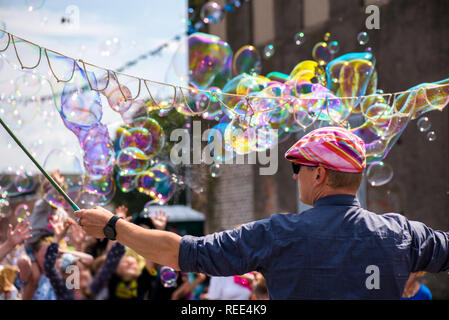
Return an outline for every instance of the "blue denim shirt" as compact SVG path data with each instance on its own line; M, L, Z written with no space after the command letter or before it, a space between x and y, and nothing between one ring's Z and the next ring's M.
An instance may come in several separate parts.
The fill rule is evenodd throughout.
M264 275L269 293L271 299L400 299L406 282L410 273L418 271L439 272L449 268L449 237L447 233L433 230L419 222L407 220L404 216L395 213L379 215L361 208L356 197L349 195L332 195L317 200L313 208L298 214L274 214L270 218L245 224L241 227L200 237L184 236L181 241L179 256L179 265L182 271L202 272L210 275L221 276L239 275L256 270Z

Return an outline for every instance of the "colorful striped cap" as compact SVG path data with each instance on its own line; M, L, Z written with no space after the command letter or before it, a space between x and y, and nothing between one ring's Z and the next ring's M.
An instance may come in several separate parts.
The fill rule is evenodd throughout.
M313 166L321 165L326 168L336 171L358 173L363 172L366 166L365 145L363 140L348 130L340 127L323 127L310 132L295 143L285 154L286 159L295 163Z

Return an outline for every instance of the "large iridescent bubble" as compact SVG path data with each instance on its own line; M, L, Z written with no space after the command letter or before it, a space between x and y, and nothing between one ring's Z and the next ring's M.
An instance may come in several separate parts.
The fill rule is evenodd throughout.
M148 195L153 198L155 203L165 203L171 199L174 194L176 190L176 185L172 179L171 173L168 171L167 167L163 164L157 164L147 171L142 172L136 175L136 187L139 191Z
M233 74L236 76L240 74L246 73L251 75L255 73L260 74L262 67L262 59L260 54L254 46L250 45L246 45L239 49L236 53L233 60L232 65Z
M191 83L192 83L201 89L205 89L213 85L222 86L231 76L232 51L227 43L223 41L221 41L219 37L213 35L202 33L194 33L188 37L189 55L189 78Z
M88 128L100 122L102 115L102 107L100 97L97 91L89 90L82 89L89 86L85 72L77 65L75 69L74 75L71 81L65 84L61 96L61 114L67 122L73 125L81 127L86 127ZM90 76L90 81L94 81L94 75Z
M333 60L326 66L327 82L327 86L337 97L359 97L372 94L376 91L377 83L377 75L375 69L375 60L372 53L364 52L366 53L348 53ZM352 109L356 112L360 99L341 99L348 109Z

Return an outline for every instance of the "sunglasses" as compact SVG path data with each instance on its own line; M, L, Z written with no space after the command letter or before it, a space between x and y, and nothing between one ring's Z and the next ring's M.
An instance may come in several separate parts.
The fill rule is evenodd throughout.
M301 166L305 166L313 168L315 168L318 166L301 165L303 164L295 163L291 162L293 171L296 175L299 173Z
M301 164L295 163L292 162L291 165L292 163L292 167L294 174L298 175L297 174L299 173L301 166Z

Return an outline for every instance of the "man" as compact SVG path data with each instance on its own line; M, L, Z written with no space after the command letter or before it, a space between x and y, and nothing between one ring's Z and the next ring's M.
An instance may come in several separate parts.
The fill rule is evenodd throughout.
M410 221L398 214L378 215L361 208L356 196L366 164L364 143L360 138L343 128L329 127L315 130L306 135L288 150L285 157L293 163L293 178L298 180L301 201L314 207L299 214L274 214L269 218L245 224L238 228L200 237L185 236L181 237L173 233L155 230L146 230L123 220L117 220L108 210L97 208L76 212L81 224L88 234L100 238L107 235L130 247L146 258L178 270L200 272L215 276L240 275L254 270L263 273L271 299L400 299L409 274L417 271L440 272L449 268L449 238L447 233L432 230L420 222ZM112 226L116 220L115 231Z

